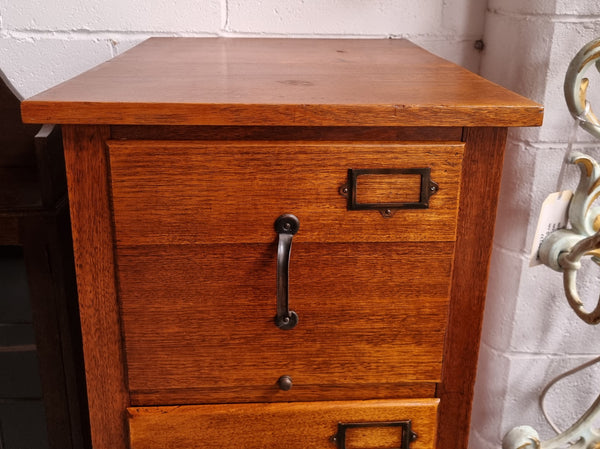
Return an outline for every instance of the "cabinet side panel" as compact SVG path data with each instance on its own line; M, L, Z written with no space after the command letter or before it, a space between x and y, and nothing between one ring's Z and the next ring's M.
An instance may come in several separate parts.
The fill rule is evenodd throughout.
M440 420L438 432L438 449L466 449L468 442L470 419L487 282L489 262L491 254L495 220L507 130L506 128L466 128L463 139L466 143L464 156L454 269L452 281L450 306L441 382L438 386L437 395L440 399Z
M125 415L125 409L129 403L123 359L119 314L115 285L112 225L110 215L107 176L108 171L104 143L109 136L109 128L101 126L65 126L63 130L65 157L67 172L76 270L89 406L92 446L96 449L125 449L128 436Z

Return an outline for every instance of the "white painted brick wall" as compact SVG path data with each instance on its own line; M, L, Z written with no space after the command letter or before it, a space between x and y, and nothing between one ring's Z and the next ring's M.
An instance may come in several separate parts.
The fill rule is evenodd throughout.
M369 35L418 34L426 30L435 30L441 23L441 9L438 0L421 0L418 8L410 7L408 1L386 0L373 0L368 3L355 1L337 0L306 0L302 2L288 2L277 0L263 0L259 2L250 2L243 0L228 0L228 30L233 32L283 34L319 34L324 33L338 35Z
M582 45L600 35L600 3L596 0L424 0L417 2L410 0L156 0L150 1L78 0L0 0L0 69L23 96L28 97L111 58L152 35L221 36L357 37L362 38L401 37L410 39L437 54L483 74L487 78L541 102L547 107L544 127L511 131L507 152L491 272L470 445L472 449L499 448L502 434L516 424L533 424L547 437L551 434L535 403L537 393L549 378L598 352L599 330L579 323L562 298L559 275L544 267L528 268L526 259L539 206L546 195L554 189L572 125L562 95L562 82L567 63ZM600 369L592 369L577 382L560 384L549 399L549 409L558 422L575 418L597 393L588 383L597 383ZM575 133L575 147L588 148L600 159L599 146L583 131ZM473 42L485 35L486 48L482 54L473 48Z
M220 0L205 0L200 2L195 0L154 0L150 1L138 0L121 1L117 0L88 0L84 2L68 1L43 1L20 0L20 1L3 1L1 11L3 22L3 28L22 32L49 31L78 33L81 37L94 32L120 31L129 33L134 32L148 33L153 32L194 32L218 33L222 25L222 6Z
M572 0L545 1L489 0L484 39L487 45L482 57L481 75L543 103L545 107L544 125L540 128L514 130L510 133L502 185L487 303L472 426L471 447L479 449L499 448L502 436L515 425L531 424L545 440L555 435L540 413L536 398L548 381L560 373L594 357L600 350L600 328L584 325L567 306L562 289L561 275L545 267L530 268L527 260L540 206L547 195L556 190L561 164L570 140L573 148L591 154L600 160L600 142L575 127L564 100L563 89L564 76L569 63L578 50L590 40L600 37L600 4L596 1ZM600 367L593 367L557 385L548 396L547 407L552 418L564 429L573 423L599 394ZM600 269L587 271L587 283L582 279L579 285L594 304L600 292ZM593 104L600 106L600 80L593 77L589 93ZM565 187L575 188L579 170L572 167L566 172Z
M424 0L420 3L409 0L263 0L252 1L232 0L160 0L146 1L88 0L81 2L74 0L35 1L31 0L0 0L0 69L23 96L28 97L71 77L127 49L152 35L209 36L231 36L238 37L261 36L322 37L406 37L443 56L475 71L479 70L480 54L472 44L483 35L485 0Z

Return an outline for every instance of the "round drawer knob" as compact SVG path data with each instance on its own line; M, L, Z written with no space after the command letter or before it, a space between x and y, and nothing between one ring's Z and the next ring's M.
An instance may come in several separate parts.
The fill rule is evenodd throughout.
M281 376L278 380L278 385L281 390L285 391L289 391L292 387L293 384L290 376L284 375L286 376Z

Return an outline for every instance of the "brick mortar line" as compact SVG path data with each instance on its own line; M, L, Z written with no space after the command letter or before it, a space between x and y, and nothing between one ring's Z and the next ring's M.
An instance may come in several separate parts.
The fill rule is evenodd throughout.
M549 352L532 352L508 350L504 351L496 348L489 344L481 340L481 345L484 346L497 356L511 356L517 359L525 360L526 359L547 359L553 361L553 360L570 359L586 358L590 360L597 358L599 354L594 352L586 353L571 353Z
M43 38L61 40L78 40L107 39L118 38L119 36L126 37L146 37L150 36L169 37L214 37L220 34L216 32L192 32L182 31L178 32L172 31L134 31L112 30L88 30L84 29L64 30L17 29L8 30L4 29L1 34L6 38L22 39Z
M548 20L555 23L567 23L590 22L596 22L600 20L600 14L585 14L581 15L575 14L562 14L558 13L554 14L544 13L522 13L503 10L499 8L488 8L486 13L496 14L501 16L525 19Z
M493 251L497 251L504 254L504 255L515 256L520 259L523 259L523 261L528 262L530 254L528 250L523 249L518 251L507 247L498 243L494 239L493 246Z
M104 38L109 39L121 36L126 37L146 37L150 36L169 37L214 37L218 36L229 37L239 36L250 37L318 37L331 38L356 37L406 39L425 39L429 41L436 41L469 42L481 37L477 34L464 34L460 35L423 33L405 34L359 33L285 33L263 32L242 32L232 31L222 28L217 31L194 31L134 30L130 31L124 30L99 30L77 29L68 30L60 29L55 30L35 29L0 29L0 37L19 39L44 38L62 40L80 40Z

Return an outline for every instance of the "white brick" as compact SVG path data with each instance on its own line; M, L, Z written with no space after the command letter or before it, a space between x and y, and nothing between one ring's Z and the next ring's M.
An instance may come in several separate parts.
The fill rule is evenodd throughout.
M473 72L478 73L481 59L481 53L473 47L476 40L476 38L458 40L454 39L433 39L425 37L416 37L411 40L431 52L441 57L468 69Z
M600 345L589 343L600 341L600 329L586 324L578 318L567 303L562 284L562 274L543 266L528 269L527 273L522 276L521 285L519 291L519 299L515 313L512 337L510 348L513 351L542 354L595 354L599 352ZM590 271L592 264L586 263L582 269L581 279L578 289L584 297L593 297L595 307L600 289L597 284L598 274L597 269L594 279L594 283L590 283L590 276L585 283L583 270Z
M483 37L485 21L486 0L454 0L452 1L442 2L442 26L445 32L449 34L460 35L467 35L479 38Z
M489 9L508 14L533 15L553 15L555 20L567 20L563 16L577 16L600 15L600 3L596 1L584 0L556 0L552 1L546 0L489 0L488 7Z
M515 312L513 330L510 347L512 351L532 353L565 353L570 345L577 336L572 334L571 329L585 330L583 323L579 324L578 320L570 310L565 298L562 287L562 274L555 272L544 266L530 268L527 274L522 276L522 281L519 291L519 300Z
M544 401L548 415L559 428L565 429L575 422L592 404L598 393L597 385L600 380L600 365L596 364L559 381L550 388ZM586 362L595 357L570 357L562 360L552 359L547 369L544 369L543 383L547 384L553 378Z
M531 214L531 198L533 187L533 171L535 164L535 153L528 147L511 139L507 142L502 181L500 191L495 233L495 242L502 247L517 253L524 251Z
M554 14L556 9L555 1L541 0L488 0L488 9L499 12L498 13L527 15L534 14Z
M509 349L515 318L515 311L517 307L519 288L524 267L526 264L523 258L511 252L495 248L493 252L490 267L488 286L482 333L482 343L497 351L505 351Z
M83 2L70 1L54 2L44 2L28 0L4 1L0 4L0 15L7 30L51 30L121 31L164 32L208 32L217 33L221 26L221 2L217 0L155 0L151 1L137 0L128 1L112 0L87 0Z
M497 441L491 441L488 439L486 439L477 432L477 429L472 428L470 433L468 449L499 449L500 446Z
M536 429L543 440L553 437L555 433L543 418L538 402L539 395L544 387L556 376L580 364L590 360L590 357L572 357L568 358L550 357L530 357L517 355L509 357L510 365L509 387L504 402L506 406L503 419L502 435L514 427L520 425L529 425ZM551 418L559 427L566 428L576 420L589 406L598 394L597 387L600 377L599 368L595 367L560 382L550 391L547 397L547 409Z
M496 14L492 12L487 14L484 40L486 47L482 55L481 68L481 74L490 80L545 105L545 100L547 77L547 68L550 61L554 27L553 23L541 20L533 21L521 18ZM519 134L526 140L536 140L540 132L539 128L532 128L528 130L519 130Z
M509 359L503 354L493 350L483 343L480 349L478 365L478 373L475 388L471 422L471 436L469 446L475 449L480 449L479 445L474 443L481 441L486 441L490 444L495 445L496 449L500 447L498 443L501 431L503 410L505 406L503 400L507 394L507 381L509 376L510 364Z
M556 11L558 14L581 15L596 15L600 16L600 2L593 0L556 0Z
M309 35L360 35L383 36L391 34L398 34L404 36L417 33L429 33L440 28L441 22L441 2L434 0L424 0L417 2L406 0L376 0L365 2L338 0L310 0L298 1L264 0L257 2L250 2L243 0L228 0L228 32Z
M91 68L108 59L112 56L109 42L101 40L76 40L66 41L51 39L31 40L25 41L4 38L0 40L0 61L10 61L10 64L2 64L6 76L22 96L26 98L61 82Z

